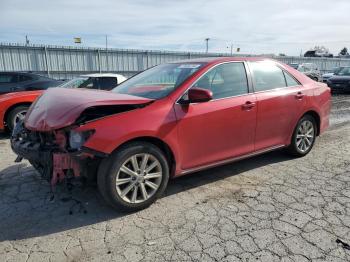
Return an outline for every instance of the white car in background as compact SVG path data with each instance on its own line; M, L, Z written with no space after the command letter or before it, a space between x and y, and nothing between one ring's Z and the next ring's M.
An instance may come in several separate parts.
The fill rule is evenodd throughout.
M93 74L89 74L78 76L68 81L57 87L68 88L84 88L91 89L110 90L126 80L127 78L122 75L118 74L110 73L97 73Z
M322 77L320 72L316 64L312 63L303 63L298 66L297 70L301 72L313 80L318 82L322 81Z

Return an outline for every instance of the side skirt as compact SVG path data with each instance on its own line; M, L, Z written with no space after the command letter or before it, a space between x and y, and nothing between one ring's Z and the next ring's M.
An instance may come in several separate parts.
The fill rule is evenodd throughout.
M279 145L275 146L264 149L258 151L243 155L228 159L223 160L209 164L192 168L184 170L179 174L176 176L180 176L199 171L223 165L241 160L255 156L272 151L286 147L286 145Z

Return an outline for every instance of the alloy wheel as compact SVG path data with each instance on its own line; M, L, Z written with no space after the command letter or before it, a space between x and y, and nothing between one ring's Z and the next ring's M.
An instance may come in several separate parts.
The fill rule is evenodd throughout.
M296 139L296 145L299 151L303 153L304 153L310 149L312 145L315 138L315 131L313 123L309 120L304 120L300 125L297 132Z
M14 116L13 121L13 127L15 127L18 122L23 121L26 115L27 111L28 110L23 110L19 112Z
M150 154L146 153L136 154L128 158L121 166L118 171L116 178L116 189L119 196L125 201L129 203L141 203L147 200L153 196L157 191L162 181L162 167L159 160L154 156Z

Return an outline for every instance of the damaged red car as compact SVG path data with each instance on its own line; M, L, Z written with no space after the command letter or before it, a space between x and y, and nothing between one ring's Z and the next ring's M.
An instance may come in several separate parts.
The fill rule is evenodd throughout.
M275 61L261 58L209 58L163 64L142 72L119 85L110 92L102 91L55 88L47 91L31 106L24 121L17 124L11 139L12 150L19 155L18 160L25 157L54 186L57 182L76 177L82 177L97 181L99 191L108 204L114 207L135 210L145 208L154 202L164 191L170 178L175 177L282 148L286 148L294 156L300 157L309 153L317 138L329 126L330 98L330 90L325 84L316 82L288 66Z

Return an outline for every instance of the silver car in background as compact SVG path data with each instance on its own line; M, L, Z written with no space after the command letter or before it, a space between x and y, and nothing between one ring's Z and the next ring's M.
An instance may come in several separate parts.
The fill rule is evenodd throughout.
M312 63L303 63L298 66L297 70L303 73L307 76L315 81L319 82L322 81L322 77L320 72L316 64Z

